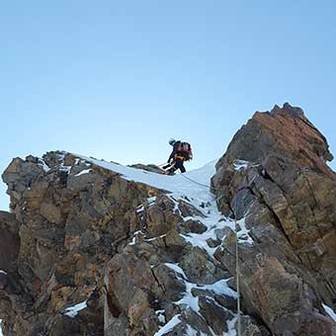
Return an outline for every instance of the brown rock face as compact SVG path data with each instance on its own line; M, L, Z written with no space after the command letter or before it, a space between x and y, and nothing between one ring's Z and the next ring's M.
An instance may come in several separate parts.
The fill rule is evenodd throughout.
M2 176L8 186L11 214L0 212L0 314L5 336L61 336L65 335L110 336L138 336L233 335L237 329L237 296L235 280L236 236L232 230L235 218L238 230L239 254L242 301L241 327L243 336L335 336L335 324L324 311L322 303L335 309L336 267L335 210L336 182L335 175L324 162L332 158L325 139L305 117L301 109L286 105L266 113L258 113L236 134L225 155L219 160L212 184L216 199L201 185L176 176L164 176L153 166L135 165L136 169L61 152L49 152L41 158L14 159ZM207 169L190 176L211 176L214 167L207 164Z
M218 197L219 207L227 214L235 217L240 228L246 227L254 243L240 242L240 273L243 295L248 312L258 315L275 335L334 335L332 321L317 312L323 312L321 302L333 306L336 301L336 206L336 182L335 175L325 162L332 159L326 140L316 128L305 117L302 110L285 104L283 108L275 107L271 112L257 113L234 137L226 153L216 165L217 171L211 182ZM234 235L226 235L225 249L217 254L217 258L233 273L235 265L235 245Z
M293 161L300 166L313 169L324 173L329 176L334 176L331 171L325 164L326 161L330 161L334 158L329 151L327 142L325 138L310 122L304 115L303 111L297 107L292 107L287 103L281 108L275 106L271 112L256 112L252 119L237 132L229 146L225 155L221 158L217 164L218 169L231 161L239 159L248 161L252 163L258 163L262 162L269 156L274 154L280 157L284 157Z
M148 188L121 179L118 174L92 165L70 154L59 152L50 152L43 159L28 157L24 160L15 158L2 176L8 187L8 192L11 198L11 207L13 214L0 214L0 226L10 227L0 237L0 268L8 272L8 281L12 286L1 293L0 316L5 320L4 333L12 335L104 335L104 312L103 281L106 263L129 239L131 222L136 220L135 207L148 197ZM66 308L87 301L87 308L79 311L78 318L68 316ZM11 269L10 265L18 266Z
M167 334L178 335L201 332L205 335L222 334L229 329L229 322L234 325L234 313L230 310L236 303L235 291L231 289L222 290L231 276L227 270L204 249L189 243L188 236L201 237L213 228L202 223L210 210L210 205L203 202L193 204L187 197L175 198L163 190L147 185L130 181L116 173L93 162L64 152L49 152L41 159L29 156L25 159L14 159L3 175L11 200L12 214L3 214L14 236L10 239L6 237L14 252L0 248L0 258L5 271L8 264L17 265L7 274L2 274L0 278L0 316L4 321L4 334L19 336L51 335L56 336L71 335L140 336L155 335L162 328L168 328ZM220 245L220 239L215 236L208 243L202 243L210 249ZM138 169L132 169L133 174L139 174Z
M227 329L227 322L235 317L225 306L228 300L224 293L217 293L213 290L207 290L202 287L230 277L230 274L203 250L187 243L180 235L190 233L190 221L183 219L182 212L186 218L199 211L189 204L182 201L174 203L173 199L166 195L159 195L154 202L145 202L138 210L138 216L139 220L133 228L134 236L132 242L110 260L106 268L107 306L105 313L105 335L155 335L158 330L174 320L179 321L166 335L185 335L188 331L201 332L206 335L212 335L212 330L218 330L219 334L223 334ZM198 314L187 305L177 303L185 300L186 304L189 300L196 300L200 310ZM215 311L218 318L209 318ZM232 306L234 298L230 297ZM225 313L219 318L221 313Z
M14 215L0 210L0 263L0 269L7 272L16 271L16 262L19 251L19 247L20 243L18 232L19 228L19 224L16 220Z

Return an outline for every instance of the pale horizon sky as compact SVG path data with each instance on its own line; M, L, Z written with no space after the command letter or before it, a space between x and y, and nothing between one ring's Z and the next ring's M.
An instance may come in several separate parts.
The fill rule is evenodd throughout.
M193 144L195 160L186 166L189 171L221 156L235 133L256 111L265 111L287 102L303 108L306 115L327 138L332 152L336 154L334 97L336 86L336 23L336 3L332 1L309 2L301 0L267 1L178 0L164 1L114 1L60 0L56 2L33 0L28 3L15 0L1 4L0 19L0 58L1 88L0 93L1 133L0 172L4 171L13 157L24 157L31 154L40 156L47 151L59 149L125 164L138 163L163 163L170 155L169 137L182 138ZM8 198L5 194L5 185L0 182L0 209L8 210Z

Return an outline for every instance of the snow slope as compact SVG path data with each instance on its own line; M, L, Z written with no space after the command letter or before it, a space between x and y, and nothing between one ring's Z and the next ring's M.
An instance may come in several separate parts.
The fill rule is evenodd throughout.
M122 175L127 180L143 183L151 186L171 192L174 197L177 198L185 196L203 202L213 201L214 197L210 192L209 187L210 183L210 179L215 173L215 165L216 161L213 161L198 169L183 174L179 174L172 176L162 175L146 171L109 162L98 160L75 154L76 156L103 168L113 171ZM187 178L195 180L193 182L187 179ZM88 168L86 172L90 170Z
M233 230L235 230L234 222L226 218L218 211L216 201L215 195L210 192L210 179L216 172L215 165L217 161L212 161L200 168L183 174L178 174L171 176L154 173L114 163L98 160L75 154L77 157L101 167L120 174L127 180L141 183L170 192L172 199L176 201L179 199L187 200L205 216L194 218L202 222L209 229L203 234L190 234L184 237L187 241L206 250L212 257L216 248L210 248L206 242L210 238L214 238L215 230L228 226ZM237 222L240 229L237 233L240 241L245 243L254 244L245 225L244 218ZM88 174L89 169L85 170ZM206 203L206 209L203 208ZM189 220L186 216L185 220Z

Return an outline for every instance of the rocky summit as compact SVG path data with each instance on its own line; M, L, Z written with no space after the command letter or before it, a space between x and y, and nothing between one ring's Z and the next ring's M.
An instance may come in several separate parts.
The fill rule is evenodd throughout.
M336 175L325 162L332 160L326 139L306 117L301 109L286 104L281 108L276 106L269 112L257 113L237 132L223 157L197 170L173 176L162 175L155 166L136 165L131 167L61 151L50 152L41 157L15 158L2 175L10 196L10 213L0 211L0 317L4 336L29 336L101 335L108 336L202 336L206 335L247 336L336 336Z

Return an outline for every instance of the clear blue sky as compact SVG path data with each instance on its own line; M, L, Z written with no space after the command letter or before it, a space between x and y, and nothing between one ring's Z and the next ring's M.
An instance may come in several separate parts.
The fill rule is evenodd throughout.
M263 111L286 102L303 107L310 120L327 136L332 151L336 152L335 128L336 56L336 2L292 0L275 1L177 0L89 1L85 0L29 1L10 0L2 3L0 10L0 79L1 83L0 98L1 127L0 168L2 172L14 156L39 155L49 150L61 149L125 163L163 163L171 151L167 141L170 137L182 138L190 141L194 146L195 160L187 168L195 168L222 155L235 132L257 110ZM0 210L9 208L4 185L0 185Z

